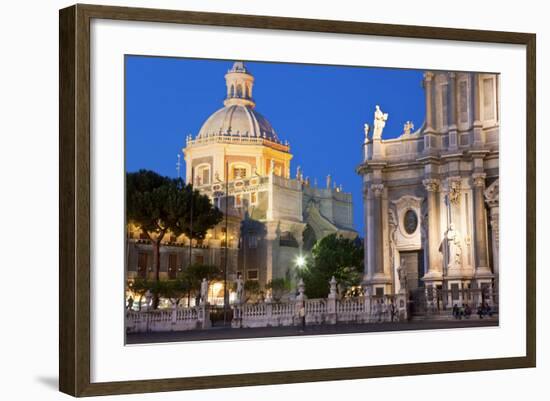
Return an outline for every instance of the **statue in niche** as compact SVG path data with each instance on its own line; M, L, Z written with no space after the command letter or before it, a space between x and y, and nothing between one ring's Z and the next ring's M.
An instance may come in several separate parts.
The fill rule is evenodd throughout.
M448 243L449 255L448 265L452 268L455 267L461 267L462 263L462 249L460 233L455 228L454 223L451 223L447 232L446 237Z
M448 196L450 203L457 206L460 200L461 187L461 183L458 179L454 179L449 182Z
M398 278L400 285L400 293L402 293L406 291L407 287L407 275L406 271L405 260L401 258L401 262L400 265L397 269Z

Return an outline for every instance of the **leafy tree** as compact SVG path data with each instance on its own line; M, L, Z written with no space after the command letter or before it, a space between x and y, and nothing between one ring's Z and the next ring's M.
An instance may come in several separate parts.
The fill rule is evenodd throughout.
M138 305L140 311L141 309L142 300L148 290L152 290L153 286L153 282L146 279L139 277L137 277L131 281L128 281L127 287L139 296Z
M160 297L167 299L175 306L179 305L180 301L188 294L191 288L191 283L188 277L182 274L175 279L171 280L159 281L155 282L154 292Z
M160 271L160 247L166 233L170 232L176 236L183 233L189 238L204 238L207 230L213 227L221 221L223 216L222 212L212 205L209 198L194 190L191 184L186 184L180 179L174 179L162 176L150 170L141 170L133 173L127 173L126 181L127 197L127 221L137 225L150 240L153 248L155 279L159 281ZM158 304L158 297L155 297L155 309ZM192 216L193 222L192 228L190 222Z
M306 267L297 274L304 280L306 295L311 298L323 298L327 297L329 290L329 282L334 275L339 284L346 288L351 286L360 284L363 272L363 266L364 250L361 242L344 238L335 234L331 234L318 241L313 247L311 256L307 258Z
M272 298L277 302L279 302L284 294L289 292L291 289L291 280L287 277L282 277L280 278L276 278L270 281L266 285L266 289L270 289L272 292Z
M200 291L201 282L203 278L210 282L214 280L218 280L222 278L223 273L219 266L202 264L193 264L187 268L184 274L187 276L190 283L190 291L195 292Z
M246 302L251 299L256 300L259 295L260 295L261 291L260 285L258 281L256 280L247 280L244 284L244 290L246 298L245 301Z

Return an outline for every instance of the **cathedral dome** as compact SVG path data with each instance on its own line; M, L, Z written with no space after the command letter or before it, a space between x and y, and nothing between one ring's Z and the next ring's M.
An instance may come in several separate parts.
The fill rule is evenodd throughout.
M229 136L238 136L264 138L275 142L279 142L277 136L273 128L267 119L248 105L236 104L230 104L215 112L208 118L199 131L198 138L203 138L220 135Z
M269 141L279 143L280 142L273 128L266 118L255 110L255 103L252 96L252 91L254 82L254 78L245 66L243 62L235 62L233 66L225 75L227 94L223 107L211 115L202 126L197 136L199 140L214 136L230 136L250 138L262 138Z

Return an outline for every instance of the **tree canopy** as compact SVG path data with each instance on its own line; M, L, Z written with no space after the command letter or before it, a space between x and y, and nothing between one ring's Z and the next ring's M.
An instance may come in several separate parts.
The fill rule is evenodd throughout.
M150 170L141 170L133 173L127 173L127 220L137 225L153 240L161 240L167 231L177 235L184 234L189 237L203 239L208 229L212 228L222 220L223 216L222 212L212 205L209 198L195 190L191 184L185 184L182 179L175 179L162 176ZM193 221L191 228L191 209Z
M222 220L223 216L222 212L212 205L209 198L195 190L191 184L185 184L182 179L178 179L162 176L153 171L147 170L138 170L140 171L126 174L126 198L127 222L139 226L143 233L147 235L152 244L155 270L155 280L160 281L160 247L165 234L169 232L177 236L183 233L189 238L203 239L208 229L212 228ZM158 306L159 293L155 293L154 308Z
M331 234L316 242L312 249L311 256L307 258L306 266L297 274L304 280L306 295L310 298L326 298L329 292L329 282L334 275L339 284L345 288L360 284L363 275L364 253L362 242L345 238L336 234Z

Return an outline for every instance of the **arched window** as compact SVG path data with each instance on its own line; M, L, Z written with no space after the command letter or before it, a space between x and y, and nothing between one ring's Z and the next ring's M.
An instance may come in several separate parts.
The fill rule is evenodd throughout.
M230 92L230 96L231 98L235 96L235 89L234 85L231 85Z
M237 96L235 97L240 98L244 97L243 96L243 92L242 85L237 85Z
M195 181L195 185L208 185L211 183L210 170L210 165L206 164L201 165L197 166L196 171L196 177L199 179Z

